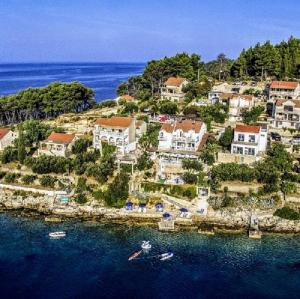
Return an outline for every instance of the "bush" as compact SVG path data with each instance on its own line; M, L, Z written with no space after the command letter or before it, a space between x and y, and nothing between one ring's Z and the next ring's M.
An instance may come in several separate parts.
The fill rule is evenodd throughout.
M76 202L80 204L85 204L87 202L87 198L85 194L81 193L79 193L75 195L74 200Z
M202 171L203 169L202 163L200 161L192 159L183 159L182 161L182 165L183 169L188 169L192 170L190 169L197 171Z
M196 176L198 175L189 172L185 172L182 176L183 181L187 184L197 184L198 177Z
M77 140L76 140L73 146L72 147L72 153L75 154L81 154L85 153L90 145L90 142L86 139L81 138Z
M21 178L23 179L21 179L24 184L28 185L32 184L36 179L38 177L34 175L26 175Z
M137 164L136 166L139 171L150 169L153 165L153 161L150 158L148 153L147 152L143 152L143 153L137 160Z
M17 181L16 180L20 177L21 177L21 175L17 173L6 173L6 175L4 177L4 181L9 184L9 183L13 183Z
M56 178L48 175L43 175L40 179L40 184L45 187L55 188L55 184L57 180Z
M300 220L300 214L294 210L288 207L284 207L280 209L275 210L274 216L277 216L284 219L293 220Z
M104 102L97 103L96 107L101 109L102 108L107 108L105 107L109 108L117 106L117 102L113 100L108 100L106 101L102 101Z
M11 146L7 146L3 151L1 157L1 162L4 164L14 161L16 161L18 158L18 150L15 148Z
M4 171L0 171L0 180L5 177L5 175L8 173Z

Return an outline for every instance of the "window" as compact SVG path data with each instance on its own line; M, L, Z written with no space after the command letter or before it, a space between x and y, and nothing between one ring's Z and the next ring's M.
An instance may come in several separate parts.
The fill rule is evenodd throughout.
M255 135L249 135L249 142L251 143L255 143Z
M286 106L288 105L284 106L284 111L289 111L289 112L293 111L293 106Z
M245 154L248 155L255 155L255 148L245 148Z
M238 134L238 141L239 141L243 142L244 140L244 134Z
M163 132L160 132L160 136L162 139L163 136Z
M234 146L233 149L233 153L238 154L243 154L243 147L238 147Z

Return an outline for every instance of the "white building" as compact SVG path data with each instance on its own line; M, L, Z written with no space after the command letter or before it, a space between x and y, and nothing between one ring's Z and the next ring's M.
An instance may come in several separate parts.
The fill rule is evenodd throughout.
M278 81L277 81L272 81L272 82L269 88L269 98L272 99L280 98L283 99L295 99L299 97L300 97L300 86L299 82Z
M234 130L234 138L232 142L231 149L231 154L236 154L244 156L256 156L266 151L267 145L267 129L263 129L262 127L258 126L238 124Z
M272 120L270 120L272 126L276 128L287 128L300 129L300 99L298 100L289 100L277 99L273 107L273 116Z
M13 141L18 137L18 134L7 128L0 128L0 150L4 150L7 146L9 146L13 145Z
M93 147L101 150L101 142L107 142L108 144L115 145L119 154L124 155L135 150L136 148L136 128L135 119L128 117L117 117L115 116L111 118L101 118L97 119L93 133Z
M234 121L234 122L243 120L242 119L242 113L250 109L254 106L254 100L253 96L249 95L236 94L232 94L232 95L229 99L229 121Z
M70 155L71 155L72 145L73 147L75 140L78 138L73 134L69 134L52 132L48 138L46 140L42 141L39 147L38 151L38 155L42 155L43 154L53 156L57 156L66 157Z
M147 128L147 123L145 121L141 120L137 120L136 123L136 136L137 138L141 137L145 132L146 134Z
M165 100L178 101L184 100L185 94L182 90L184 86L186 86L188 83L187 79L180 77L171 77L166 81L165 81L161 89L161 99Z
M159 178L165 179L170 183L182 183L181 176L184 171L182 168L182 160L186 158L191 159L198 159L200 152L199 152L205 143L208 137L206 133L207 129L205 124L203 122L190 120L184 120L180 121L177 121L173 123L164 123L159 132L159 142L158 149L159 163L157 173Z

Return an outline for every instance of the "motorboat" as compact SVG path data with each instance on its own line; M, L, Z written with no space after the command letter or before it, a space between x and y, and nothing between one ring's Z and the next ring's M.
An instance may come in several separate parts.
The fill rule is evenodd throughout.
M150 243L150 241L143 241L141 247L143 250L150 250L152 246Z
M162 261L172 258L174 254L171 252L166 252L168 253L164 253L159 256L159 259Z
M55 232L49 233L49 237L52 238L61 238L66 236L66 232L62 231L59 231Z
M134 259L139 256L142 252L143 250L142 249L137 251L136 251L133 253L128 257L128 261L130 261Z

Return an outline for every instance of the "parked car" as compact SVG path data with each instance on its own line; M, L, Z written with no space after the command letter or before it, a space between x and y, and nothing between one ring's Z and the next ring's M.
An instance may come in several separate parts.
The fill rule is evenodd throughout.
M271 134L271 139L275 141L281 141L281 135L279 133L275 132L271 132L270 136Z
M295 145L299 145L300 143L300 135L295 135L297 136L293 136L292 140L292 144Z

